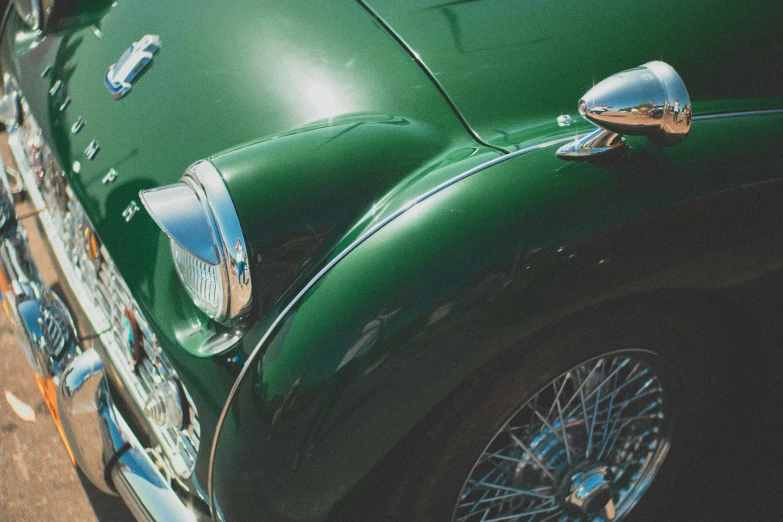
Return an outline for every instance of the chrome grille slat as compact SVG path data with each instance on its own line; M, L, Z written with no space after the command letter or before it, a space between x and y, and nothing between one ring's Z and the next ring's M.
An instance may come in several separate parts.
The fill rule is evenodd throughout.
M101 264L90 260L85 241L85 227L95 232L80 203L67 184L56 178L63 175L47 145L40 147L45 161L40 162L44 173L41 183L37 183L35 173L28 168L23 174L37 209L43 211L41 222L50 240L61 244L57 257L72 286L82 285L74 289L77 295L90 296L94 307L93 313L104 317L89 317L97 330L110 329L105 335L110 336L114 343L102 335L107 352L133 399L142 410L151 390L160 382L176 374L129 290L117 271L106 249L100 245ZM187 430L164 429L151 425L171 468L182 476L188 476L192 471L199 448L199 437L191 438ZM146 356L136 369L125 350L126 343L121 326L125 308L132 310L140 331L142 346ZM30 158L30 144L41 142L41 132L31 116L27 116L25 121L17 131L29 165L34 165ZM59 325L49 314L41 327L56 346L65 345L65 325ZM183 387L191 417L190 432L194 430L194 423L199 433L196 410L191 397ZM58 192L55 181L61 184Z
M169 375L169 373L164 366L160 365L158 365L157 369L158 373L162 376L160 377L165 380Z
M137 319L137 323L142 333L146 339L151 339L153 336L146 323L146 322L140 319L138 319L142 316L140 314Z
M195 446L190 434L187 434L184 438L183 436L183 441L186 446L186 450L190 453L194 454L195 450Z
M194 464L192 460L191 459L191 455L188 451L184 446L180 448L180 454L185 461L189 466Z
M139 369L148 375L151 382L151 387L154 387L163 382L161 378L153 364L148 360L150 359L144 358Z
M148 341L146 336L145 336L142 341L142 346L147 355L148 358L154 358L158 355L156 350L153 347Z
M98 292L95 292L95 295L100 297L102 301L99 301L99 305L106 313L108 310L107 316L112 316L115 314L110 313L111 309L110 298L107 294L108 290L104 287L99 285L97 288Z
M150 393L152 389L156 386L155 377L150 371L146 364L142 363L142 364L138 366L138 374L141 378L143 383L145 386L147 393Z

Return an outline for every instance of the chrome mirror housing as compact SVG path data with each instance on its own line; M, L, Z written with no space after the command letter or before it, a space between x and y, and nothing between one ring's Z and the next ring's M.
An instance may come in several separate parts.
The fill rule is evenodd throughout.
M660 61L652 61L638 67L615 74L598 83L579 100L578 109L582 116L599 127L597 131L559 149L557 155L565 159L583 159L620 148L625 142L620 135L637 135L646 136L654 143L665 146L677 145L684 140L691 128L692 106L687 90L680 76L670 65Z

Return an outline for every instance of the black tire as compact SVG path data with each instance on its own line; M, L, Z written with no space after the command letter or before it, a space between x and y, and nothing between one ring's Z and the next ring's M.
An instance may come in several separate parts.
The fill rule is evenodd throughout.
M628 518L642 520L685 519L703 518L703 506L714 504L710 489L701 487L705 480L705 464L717 449L715 434L724 432L727 426L720 423L733 416L724 396L732 373L728 371L736 332L718 315L721 311L695 303L691 312L652 305L622 306L582 318L532 346L529 341L510 348L475 374L423 421L413 435L396 448L382 474L382 492L376 489L372 504L361 511L363 519L448 521L452 519L457 499L474 464L493 437L509 418L534 394L564 372L584 362L606 354L627 353L653 354L652 359L665 362L669 390L677 390L678 414L671 435L670 449L654 479Z

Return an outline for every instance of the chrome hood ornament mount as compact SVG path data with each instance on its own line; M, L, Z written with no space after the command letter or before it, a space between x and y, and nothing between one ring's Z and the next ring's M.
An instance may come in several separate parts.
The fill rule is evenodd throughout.
M600 128L562 147L556 152L559 157L569 160L586 160L605 153L622 149L626 143L621 135L636 135L647 136L650 141L663 146L677 145L684 140L691 128L692 107L687 90L678 73L669 65L661 61L652 61L638 67L615 74L598 83L578 101L579 114Z
M117 100L123 97L131 89L132 83L138 75L151 61L161 44L161 38L156 35L145 35L144 37L130 46L117 62L110 66L104 80L105 85L113 99Z

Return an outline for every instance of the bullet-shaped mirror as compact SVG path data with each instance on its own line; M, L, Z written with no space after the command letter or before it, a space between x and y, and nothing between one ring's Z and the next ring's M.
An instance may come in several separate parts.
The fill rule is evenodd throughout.
M684 140L691 127L692 107L686 87L677 72L669 65L660 61L652 61L638 67L615 74L598 83L579 100L578 109L582 116L599 127L596 131L560 148L557 153L563 159L585 159L620 148L625 143L621 135L644 135L655 143L665 146L677 145Z

